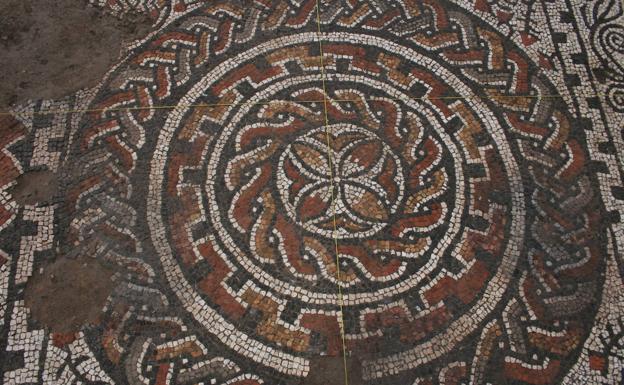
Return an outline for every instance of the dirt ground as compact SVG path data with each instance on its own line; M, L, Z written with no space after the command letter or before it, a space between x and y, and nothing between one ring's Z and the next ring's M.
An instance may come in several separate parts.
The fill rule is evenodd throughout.
M114 283L111 279L113 275L113 271L102 265L98 260L88 257L70 258L62 257L38 270L29 281L26 290L25 301L35 320L55 333L64 333L77 332L83 325L97 323L99 317L107 299L114 287Z
M323 356L314 358L310 362L310 373L308 377L302 381L301 385L316 385L339 384L344 382L345 370L345 363L342 356ZM357 356L347 356L346 363L346 367L348 375L348 383L351 385L363 385L361 363Z
M22 174L17 178L17 182L11 192L12 195L16 202L21 205L33 205L39 203L45 203L54 197L58 190L58 183L57 176L49 170L41 170L39 171L33 171Z
M151 23L145 15L129 15L121 20L89 6L86 0L0 0L0 69L0 105L2 110L6 110L8 106L25 102L29 99L56 99L82 88L94 87L119 56L122 42L131 41L146 35Z

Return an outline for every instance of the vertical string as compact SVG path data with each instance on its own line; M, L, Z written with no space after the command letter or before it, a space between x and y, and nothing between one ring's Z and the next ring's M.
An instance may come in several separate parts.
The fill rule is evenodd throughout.
M324 120L328 161L329 163L331 202L333 222L333 233L334 249L336 257L336 275L338 294L339 315L338 320L342 347L342 351L344 374L344 384L349 385L349 379L347 365L346 351L343 303L343 297L342 288L340 284L341 279L340 262L338 247L338 243L336 217L336 203L334 185L333 165L334 161L331 148L331 142L327 104L327 97L326 78L324 62L324 57L320 17L320 9L319 0L316 0L317 32L319 41L320 65L323 95Z

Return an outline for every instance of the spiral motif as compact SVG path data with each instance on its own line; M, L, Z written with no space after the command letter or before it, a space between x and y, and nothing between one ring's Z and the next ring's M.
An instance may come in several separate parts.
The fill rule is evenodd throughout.
M598 40L608 62L607 66L624 76L624 26L615 24L608 24L601 27L598 34Z
M616 85L612 85L607 91L607 101L614 110L618 112L624 112L624 86Z
M620 25L606 25L601 31L601 40L607 50L613 52L624 53L624 26Z

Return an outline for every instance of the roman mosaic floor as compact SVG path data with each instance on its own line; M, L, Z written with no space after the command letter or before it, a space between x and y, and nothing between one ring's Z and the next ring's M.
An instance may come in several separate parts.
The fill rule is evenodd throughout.
M623 384L624 360L624 4L617 0L243 0L235 1L93 0L91 5L122 18L133 12L146 13L154 23L147 37L130 43L98 85L57 100L36 100L3 111L0 123L0 366L4 384L289 384L416 385L433 384ZM28 175L35 175L34 186L21 186Z

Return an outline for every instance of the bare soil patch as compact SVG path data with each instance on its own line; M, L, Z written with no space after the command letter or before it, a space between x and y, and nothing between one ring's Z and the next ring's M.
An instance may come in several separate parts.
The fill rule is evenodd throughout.
M320 356L310 360L310 371L308 377L300 385L317 385L344 384L345 368L344 361L342 356ZM363 385L361 365L360 360L355 356L347 356L346 367L348 374L348 379L349 385Z
M11 191L11 193L16 202L21 205L30 205L46 203L52 199L56 195L59 186L56 173L46 170L37 170L24 173L17 178L16 184Z
M100 263L97 259L86 257L74 258L60 258L43 268L42 272L37 271L28 282L25 294L25 302L31 311L33 318L54 333L69 333L79 331L83 325L96 324L108 297L112 292L114 285L112 278L114 272Z
M56 99L81 89L95 86L119 56L123 42L134 40L147 34L151 24L148 17L144 15L128 15L121 19L116 18L88 5L86 0L1 0L0 5L0 68L0 105L2 110L6 110L8 106L24 102L30 99Z

